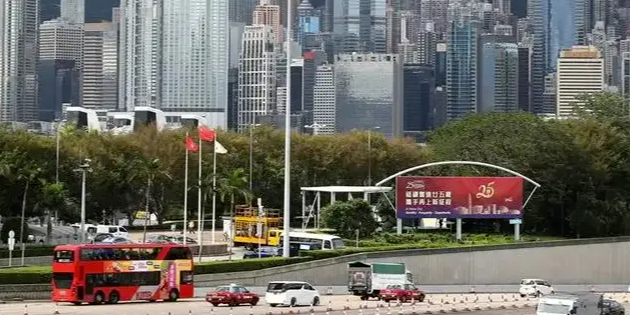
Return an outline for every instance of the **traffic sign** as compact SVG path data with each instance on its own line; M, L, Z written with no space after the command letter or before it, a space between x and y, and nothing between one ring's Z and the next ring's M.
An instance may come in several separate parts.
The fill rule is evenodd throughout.
M8 234L9 238L11 238L11 239L15 237L15 232L12 230L10 230Z
M518 224L522 224L522 220L520 219L510 219L509 222L512 225Z
M8 241L8 247L9 251L13 251L14 249L15 243L15 239L13 238L9 238Z

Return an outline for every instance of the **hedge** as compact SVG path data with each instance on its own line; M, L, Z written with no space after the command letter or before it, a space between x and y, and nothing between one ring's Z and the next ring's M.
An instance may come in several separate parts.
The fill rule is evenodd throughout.
M4 268L0 268L0 284L43 284L51 282L52 270L52 266L44 266L42 267L26 267Z
M49 256L53 255L54 246L31 245L27 245L25 249L25 257ZM0 259L7 258L9 257L9 251L7 247L3 248L0 248ZM13 258L21 257L21 248L19 244L16 244L13 253Z

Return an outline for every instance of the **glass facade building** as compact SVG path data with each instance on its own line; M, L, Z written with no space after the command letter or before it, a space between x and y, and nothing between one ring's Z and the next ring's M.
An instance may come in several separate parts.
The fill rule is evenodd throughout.
M347 132L354 129L369 130L378 127L383 134L388 137L394 137L400 135L403 130L402 114L403 106L403 71L398 55L382 54L343 54L337 56L334 71L336 94L336 132Z
M431 108L434 101L435 81L435 72L432 66L421 64L405 64L403 68L404 77L403 100L403 122L404 134L413 136L422 132L432 129Z
M382 53L386 53L386 0L340 0L333 3L333 31L336 42L336 52L341 53L363 52Z

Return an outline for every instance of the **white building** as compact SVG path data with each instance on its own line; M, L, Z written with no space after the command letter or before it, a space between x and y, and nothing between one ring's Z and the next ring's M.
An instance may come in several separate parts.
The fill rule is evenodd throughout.
M101 23L86 23L85 28L83 62L82 91L82 103L84 107L96 110L117 110L117 65L118 61L117 54L118 49L117 36L117 24L110 22L103 22Z
M580 108L581 104L578 98L584 95L603 91L604 85L604 61L600 52L595 46L574 46L569 49L562 50L557 62L557 89L556 114L557 118L569 117L574 115L576 107Z
M40 26L39 31L39 60L71 60L75 62L75 68L81 70L82 66L84 31L83 24L72 23L63 19L59 18L43 22Z
M0 122L13 121L20 121L25 122L37 119L37 68L38 51L37 38L39 14L39 0L1 0L0 5L0 82L4 82L0 87Z
M193 114L203 116L213 122L211 127L226 128L227 122L229 43L228 0L197 0L175 1L147 0L121 0L119 84L119 109L131 111L137 106L145 106L158 108L165 112Z
M237 126L238 131L245 130L252 124L256 124L256 117L271 114L276 108L276 61L274 49L274 43L275 39L273 27L266 25L254 25L245 27L242 40L238 79L238 103Z
M318 127L314 129L314 134L331 134L335 133L336 127L336 92L333 65L321 65L316 68L313 102L313 119L314 125Z

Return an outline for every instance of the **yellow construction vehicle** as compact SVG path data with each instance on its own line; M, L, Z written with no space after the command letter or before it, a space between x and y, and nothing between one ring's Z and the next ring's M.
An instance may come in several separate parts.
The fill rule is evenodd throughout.
M278 246L282 230L280 228L282 220L280 216L280 210L276 209L265 209L259 210L259 208L246 205L240 205L235 207L234 216L234 228L233 233L235 246L252 246L256 245L267 246Z

